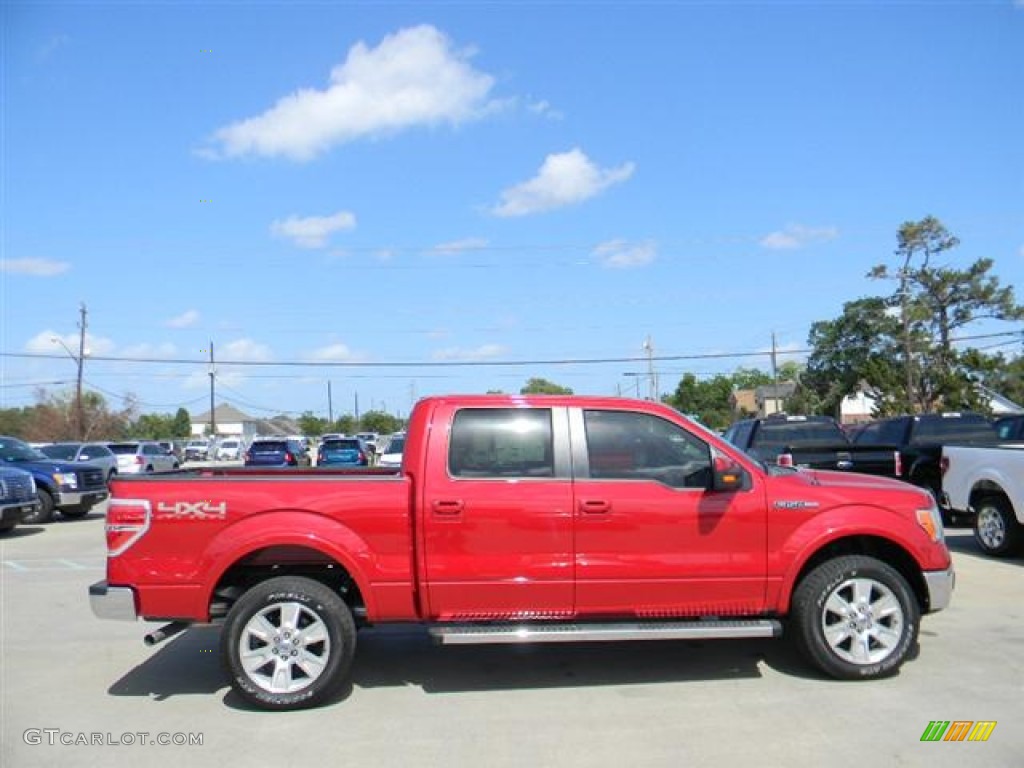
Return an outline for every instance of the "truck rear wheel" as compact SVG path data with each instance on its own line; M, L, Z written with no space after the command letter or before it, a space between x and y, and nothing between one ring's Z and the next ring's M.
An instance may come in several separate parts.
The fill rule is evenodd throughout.
M898 670L916 641L920 618L920 608L903 575L883 562L867 556L844 556L825 562L810 572L799 584L793 596L792 617L798 646L810 662L827 674L838 679L870 679L891 675Z
M249 702L264 709L285 710L312 707L336 695L347 679L354 655L356 631L351 612L340 596L321 583L307 578L286 576L271 579L252 587L236 602L228 614L221 638L221 656L236 692Z
M974 523L974 533L977 543L986 554L998 557L1004 557L1015 553L1019 549L1021 538L1021 530L1010 504L1004 496L996 495L987 495L982 497L973 505L976 512Z

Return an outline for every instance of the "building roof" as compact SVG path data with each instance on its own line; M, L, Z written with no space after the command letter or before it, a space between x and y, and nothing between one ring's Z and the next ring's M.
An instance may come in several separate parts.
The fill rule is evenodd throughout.
M221 403L215 407L214 411L215 423L243 423L256 421L256 419L240 411L229 404ZM192 417L192 423L201 424L210 422L210 412L207 411L199 415Z

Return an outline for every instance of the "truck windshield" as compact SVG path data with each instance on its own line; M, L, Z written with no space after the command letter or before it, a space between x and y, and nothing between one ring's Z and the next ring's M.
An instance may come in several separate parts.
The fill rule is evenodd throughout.
M4 439L0 441L0 460L8 462L24 462L45 460L49 457L25 443L18 440L8 439Z

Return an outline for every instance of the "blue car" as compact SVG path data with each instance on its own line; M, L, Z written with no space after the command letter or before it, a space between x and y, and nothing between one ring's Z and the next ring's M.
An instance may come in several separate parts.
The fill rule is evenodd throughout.
M303 444L296 440L284 438L261 438L253 441L245 455L244 465L248 467L299 467L311 465L311 460Z
M352 467L363 467L368 466L369 462L368 450L359 438L332 438L322 442L318 450L317 459L317 466Z

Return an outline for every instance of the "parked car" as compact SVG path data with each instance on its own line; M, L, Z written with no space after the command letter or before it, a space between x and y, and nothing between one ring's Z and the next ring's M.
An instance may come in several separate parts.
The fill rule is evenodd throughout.
M104 444L98 443L63 442L45 445L39 448L40 452L53 459L76 462L87 462L104 470L104 476L107 482L118 470L117 456Z
M369 465L369 453L363 443L357 438L339 438L327 440L320 444L317 455L317 466L339 466L364 467Z
M311 460L302 443L296 440L288 438L262 438L253 441L244 455L245 466L273 467L284 467L311 466Z
M942 458L942 472L943 506L955 512L969 515L972 520L976 542L985 553L998 557L1017 555L1024 546L1024 444L1008 444L996 446L944 446Z
M401 466L405 443L405 435L396 435L391 437L385 442L381 444L380 451L377 458L377 466L385 468L396 468Z
M125 474L144 474L175 471L180 465L177 459L173 454L169 454L160 444L154 441L133 441L107 444L111 451L117 455L118 467L118 472Z
M37 509L25 515L23 522L37 524L49 522L56 508L66 518L78 518L86 516L91 508L106 499L109 494L104 473L101 468L83 463L54 460L19 439L11 437L0 437L0 462L31 472L36 486L36 493L40 503Z
M239 439L230 437L222 440L216 449L216 454L215 458L222 461L229 460L238 460L243 455L242 444Z
M209 443L205 440L190 440L185 444L183 461L203 461L207 460L209 452Z
M26 515L32 515L37 513L41 503L38 498L36 486L32 474L27 471L13 467L0 466L0 533L7 533L23 520Z

